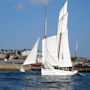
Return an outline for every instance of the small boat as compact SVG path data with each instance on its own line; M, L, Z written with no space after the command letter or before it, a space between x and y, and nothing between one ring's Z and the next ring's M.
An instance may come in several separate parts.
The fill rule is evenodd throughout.
M21 65L20 72L25 72L25 70L23 66L24 65Z

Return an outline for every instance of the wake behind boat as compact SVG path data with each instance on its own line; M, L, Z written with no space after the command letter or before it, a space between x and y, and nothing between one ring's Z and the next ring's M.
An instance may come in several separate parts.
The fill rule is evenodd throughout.
M78 71L74 68L73 68L70 55L69 45L68 34L68 29L67 27L68 17L67 4L67 0L64 5L60 11L58 24L58 28L57 35L49 37L46 37L46 30L45 31L45 36L43 40L42 41L42 63L44 66L45 67L41 69L41 75L73 75L77 74ZM44 28L46 29L48 28ZM47 20L46 21L47 23Z

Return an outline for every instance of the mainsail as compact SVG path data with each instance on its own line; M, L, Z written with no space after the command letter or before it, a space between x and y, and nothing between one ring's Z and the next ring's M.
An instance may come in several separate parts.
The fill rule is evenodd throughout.
M59 62L59 67L72 67L72 65L70 55L69 46L68 35L68 31L67 26L68 18L67 5L67 1L62 8L59 15L58 29L57 36L57 46L58 52L59 58L58 56Z

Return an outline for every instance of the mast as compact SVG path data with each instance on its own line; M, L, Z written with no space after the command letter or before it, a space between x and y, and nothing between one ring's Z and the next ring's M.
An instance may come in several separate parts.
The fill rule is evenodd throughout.
M47 30L47 4L45 4L45 18L44 29L44 38L46 38Z
M78 46L78 42L77 42L75 50L75 56L74 63L74 67L76 64L77 56Z
M44 60L43 62L45 68L46 67L47 67L46 63L45 59L46 61L46 58L47 54L46 56L47 49L46 51L47 45L47 41L46 37L47 31L47 4L45 4L45 10L44 23L44 39L42 40L45 40L44 44L42 44L43 46L41 47L45 47L41 50L45 49L43 50L45 51L41 54L44 54L43 58L44 57L43 61Z

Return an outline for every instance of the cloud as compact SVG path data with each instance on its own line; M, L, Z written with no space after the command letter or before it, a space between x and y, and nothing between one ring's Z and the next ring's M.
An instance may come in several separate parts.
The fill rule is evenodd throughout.
M35 3L41 3L46 4L51 0L29 0L30 2Z
M19 10L25 10L26 9L24 5L22 4L17 4L19 5L12 7Z

